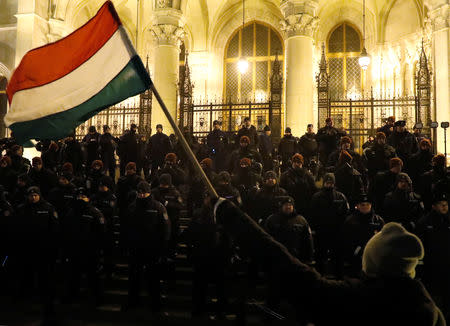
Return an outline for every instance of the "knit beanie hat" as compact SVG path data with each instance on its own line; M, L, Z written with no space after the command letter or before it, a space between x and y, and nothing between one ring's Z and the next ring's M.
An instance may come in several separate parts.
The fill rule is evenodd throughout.
M293 155L291 159L292 162L299 163L303 165L304 163L304 158L301 154L297 153Z
M151 191L151 186L146 181L142 181L138 183L137 188L137 192L142 193L150 193Z
M441 154L437 154L432 158L432 162L434 166L436 166L445 167L446 161L445 155Z
M240 165L244 165L244 164L248 166L251 166L251 160L248 158L245 157L240 160Z
M32 186L27 189L27 193L28 195L32 194L36 194L41 195L40 188L36 186Z
M42 165L43 163L41 157L34 157L33 156L32 161L33 166L34 164L38 164Z
M95 166L99 166L101 170L103 167L103 162L100 160L94 160L91 164L91 168L94 168Z
M363 253L362 266L362 270L367 276L374 277L391 277L408 276L411 278L415 278L415 268L424 255L424 249L421 241L417 236L407 231L404 227L397 223L392 222L386 224L381 231L372 237L367 244Z
M134 162L128 162L126 165L125 170L128 171L134 170L135 171L137 170L136 165L136 163Z
M213 161L209 158L203 158L205 159L201 160L200 164L203 165L204 165L208 168L211 169L213 164Z
M412 187L412 181L410 177L409 178L408 174L404 173L399 173L396 178L396 184L398 184L398 182L403 181L408 183L410 187L411 185Z
M268 172L267 170L264 176L264 180L273 179L277 179L277 176L275 172L270 170Z
M244 143L245 142L249 144L250 144L250 138L247 136L242 136L240 139L240 143Z
M231 178L230 174L226 171L221 171L218 175L217 180L218 182L229 183L231 182Z
M384 132L377 132L376 135L376 139L382 139L386 140L386 136Z
M165 158L165 162L176 163L177 161L177 155L174 153L170 153L166 154Z
M351 144L352 144L352 139L348 136L343 136L342 138L341 136L340 143L341 145L346 143Z
M165 185L171 186L172 184L172 176L170 174L166 173L162 174L161 175L159 178L159 182L160 184Z
M333 182L331 183L335 184L335 175L332 173L326 173L323 178L323 184L324 184L328 182Z
M403 162L400 158L394 157L395 158L391 158L389 162L389 167L390 169L397 166L403 167Z

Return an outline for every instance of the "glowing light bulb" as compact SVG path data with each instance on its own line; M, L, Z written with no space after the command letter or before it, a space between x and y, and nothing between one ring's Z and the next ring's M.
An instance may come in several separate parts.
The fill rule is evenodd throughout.
M367 69L369 65L371 60L370 57L367 52L365 48L366 47L364 47L358 60L359 64L363 70L367 70Z
M243 74L247 72L249 64L247 60L245 58L241 58L238 62L238 69L241 74Z

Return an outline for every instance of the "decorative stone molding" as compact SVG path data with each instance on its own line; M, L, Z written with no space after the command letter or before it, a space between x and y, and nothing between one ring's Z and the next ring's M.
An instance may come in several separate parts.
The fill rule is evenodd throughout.
M185 24L185 18L180 10L170 8L164 9L158 9L153 16L151 20L155 22L150 30L154 38L158 45L171 45L179 47L180 41L184 38L186 34L183 28Z
M50 18L48 22L49 29L47 34L46 35L48 42L54 42L69 34L69 31L65 22L61 20Z
M450 27L450 4L446 3L448 4L444 4L437 8L431 11L429 14L433 28L433 31L437 31L448 28Z
M294 36L300 35L312 37L318 27L319 19L318 17L315 17L305 13L298 14L293 14L288 16L280 22L281 26L281 30L285 33L287 38Z
M158 45L170 45L179 47L182 39L185 35L185 31L180 27L170 24L157 24L159 25L154 25L151 31Z
M172 0L156 0L156 8L171 8L172 6Z

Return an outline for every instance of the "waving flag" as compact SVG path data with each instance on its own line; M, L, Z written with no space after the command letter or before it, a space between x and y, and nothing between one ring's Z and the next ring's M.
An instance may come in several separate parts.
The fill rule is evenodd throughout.
M29 51L24 57L12 76L7 88L7 93L10 109L4 119L6 126L12 130L18 142L22 143L30 139L60 139L68 135L79 125L102 110L127 98L140 93L149 88L151 81L140 58L133 47L111 2L107 1L92 19L68 36L56 42Z

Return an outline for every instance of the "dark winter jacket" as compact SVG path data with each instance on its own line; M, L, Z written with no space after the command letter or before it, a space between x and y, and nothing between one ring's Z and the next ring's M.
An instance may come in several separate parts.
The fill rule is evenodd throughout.
M388 144L395 148L397 154L399 158L401 158L404 164L407 165L409 159L413 154L417 152L418 148L418 144L416 139L413 134L407 131L400 133L394 131L388 139Z
M239 246L255 257L260 252L264 252L267 264L275 266L281 275L281 287L297 310L305 319L319 326L334 325L361 326L396 326L400 325L419 326L444 326L445 322L441 313L422 284L418 281L407 278L366 278L359 280L334 281L321 276L316 270L306 265L290 254L286 248L261 229L253 220L230 202L225 202L218 206L216 213L216 219L233 237Z
M249 137L250 141L250 146L254 149L258 148L259 142L258 134L256 129L252 124L249 128L243 127L238 131L236 138L236 144L240 145L239 144L239 141L242 136L246 136Z
M303 216L309 219L310 211L311 199L313 195L317 190L315 185L314 178L310 172L304 168L298 169L294 169L291 167L285 172L281 175L280 182L280 187L286 190L289 195L294 198L296 211Z
M368 174L371 179L379 172L385 171L389 169L389 163L390 159L396 156L395 149L391 146L386 144L382 145L378 144L379 143L375 143L369 147L364 150L363 155L368 170Z
M264 223L264 227L266 231L287 248L290 253L297 258L305 262L312 262L314 249L311 229L304 217L298 214L294 211L293 213L288 215L278 212L269 216Z

